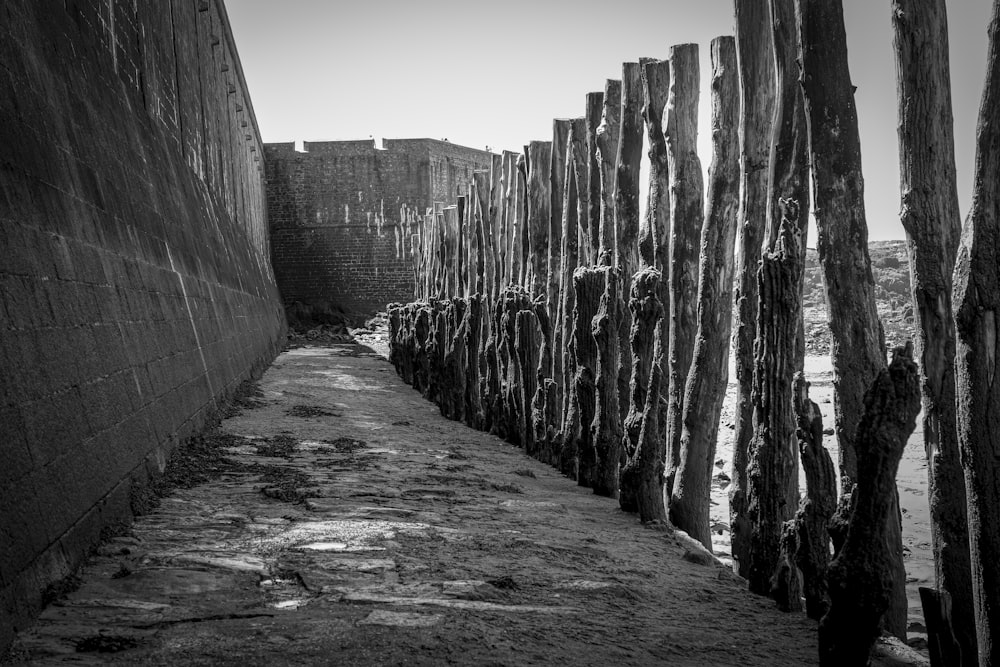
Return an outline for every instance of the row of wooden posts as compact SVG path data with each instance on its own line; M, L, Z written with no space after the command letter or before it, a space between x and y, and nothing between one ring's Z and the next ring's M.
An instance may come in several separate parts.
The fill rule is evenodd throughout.
M864 665L879 631L905 638L907 609L895 472L924 397L930 473L938 587L924 592L925 611L935 665L974 665L993 654L989 608L973 614L973 580L978 577L977 601L1000 594L968 558L991 541L974 525L970 542L955 412L955 331L949 298L958 241L953 220L925 214L955 186L951 127L940 120L950 116L944 0L893 0L900 97L904 204L918 317L921 368L914 363L912 347L897 348L887 366L868 253L857 121L848 69L842 8L839 0L735 0L736 36L712 40L712 160L706 189L696 148L699 68L697 44L674 45L667 59L624 63L622 78L587 96L584 116L554 122L553 141L532 141L522 153L494 154L491 169L474 173L470 193L452 207L434 209L413 237L415 302L390 306L391 359L402 377L438 404L446 416L498 434L649 522L670 523L711 548L708 517L711 477L732 337L738 386L730 519L734 567L756 593L773 596L784 610L801 609L820 622L820 657L823 665ZM833 464L823 445L821 419L802 374L804 351L801 299L810 185L816 200L817 245L829 305L840 474L840 500ZM963 302L996 298L973 290L990 258L982 243L961 257ZM646 215L640 219L639 169L645 131L650 170ZM994 424L1000 413L971 400L973 427ZM996 108L984 106L987 134L1000 132ZM1000 71L992 51L987 93L1000 87ZM976 385L978 366L958 367L959 380ZM995 234L996 220L981 212L980 236ZM798 490L799 458L807 476L804 496ZM907 104L921 94L934 104ZM993 181L979 188L995 198ZM978 345L996 345L983 333Z

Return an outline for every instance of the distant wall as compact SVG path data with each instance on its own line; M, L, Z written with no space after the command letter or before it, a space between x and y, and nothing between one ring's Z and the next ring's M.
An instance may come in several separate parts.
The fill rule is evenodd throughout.
M384 309L388 302L411 300L414 286L410 239L423 215L436 201L449 206L468 193L473 170L490 167L489 153L430 139L385 140L383 148L376 148L374 141L305 142L301 153L290 142L265 146L269 219L275 275L285 304L300 303L324 309L366 313Z
M130 491L161 468L174 444L201 427L224 395L272 359L283 336L284 318L269 262L261 141L222 0L64 0L4 0L0 17L0 366L0 649L38 608L43 588L70 572L107 526L130 519Z

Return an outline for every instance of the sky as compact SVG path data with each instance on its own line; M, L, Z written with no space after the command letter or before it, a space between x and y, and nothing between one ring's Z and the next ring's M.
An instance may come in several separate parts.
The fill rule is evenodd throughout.
M621 77L621 63L647 57L666 59L673 44L692 42L699 44L702 79L699 152L705 170L710 162L709 44L713 37L733 34L733 0L502 0L488 3L472 0L227 0L226 4L263 140L271 142L430 137L477 148L520 151L530 140L551 140L553 119L583 116L586 92L603 91L605 79ZM898 220L899 191L895 75L889 0L843 0L851 77L856 88L869 230L871 240L901 239L905 235ZM986 39L991 0L952 0L948 7L959 195L963 216L970 203L976 121L985 75Z

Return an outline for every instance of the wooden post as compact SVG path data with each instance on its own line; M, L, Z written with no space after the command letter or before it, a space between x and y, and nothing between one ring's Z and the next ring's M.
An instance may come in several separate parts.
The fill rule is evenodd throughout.
M629 352L631 323L631 315L627 306L632 276L640 267L638 243L639 225L639 175L643 141L642 98L643 94L641 68L638 62L625 62L623 66L619 118L619 133L615 162L615 252L616 264L620 270L621 284L620 288L623 301L619 331L619 342L622 353L618 377L621 417L624 421L629 409L628 400L631 371L632 356Z
M639 234L639 252L643 263L659 270L665 277L669 262L669 228L670 212L669 167L663 124L663 115L668 99L670 80L670 60L642 59L643 113L647 131L648 153L650 162L649 183L646 215L642 222ZM660 290L667 286L664 280ZM660 294L663 301L666 292Z
M607 80L604 94L601 121L596 132L596 140L601 189L599 244L595 264L616 265L615 201L614 197L616 177L615 165L618 151L621 91L621 80Z
M503 156L495 154L491 156L489 199L489 214L492 233L492 270L493 276L490 294L490 307L492 308L499 298L504 282L504 277L502 269L504 258L502 214L503 210Z
M501 294L507 286L516 282L516 265L513 254L514 242L515 207L517 184L516 164L517 154L509 151L503 151L503 170L501 180L502 198L501 232L502 279L500 289Z
M779 599L780 595L789 592L788 586L773 580L778 572L780 544L784 522L792 519L797 507L798 458L794 427L789 433L788 426L797 424L793 401L794 353L801 315L800 283L805 261L801 249L799 212L794 201L784 201L785 213L777 242L763 257L758 276L758 290L761 305L758 312L753 393L753 435L749 446L748 469L748 513L751 529L746 572L750 590L758 594L774 596L782 608L798 602ZM794 502L789 502L789 487L795 489ZM796 448L796 456L789 450Z
M829 523L837 508L837 486L835 468L828 451L824 448L822 416L818 405L809 399L807 382L802 371L795 375L795 410L797 418L797 442L806 479L806 492L793 521L795 540L795 563L802 573L807 616L819 621L829 608L827 581L830 548Z
M798 83L797 42L793 0L769 0L775 68L775 95L774 114L771 130L766 223L764 247L773 251L778 239L786 208L794 205L797 210L795 236L799 243L798 256L804 259L806 251L810 200L808 154L808 135L802 90ZM805 351L804 323L801 314L801 298L804 282L804 271L799 271L793 293L775 296L794 301L796 334L794 340L788 342L792 346L788 367L783 370L787 377L779 385L788 392L781 402L793 404L793 375L803 370ZM783 411L788 422L777 427L788 440L786 450L789 454L786 499L787 506L794 509L799 503L798 483L798 447L796 437L797 420L794 410ZM775 373L778 369L757 365L754 373ZM759 295L758 310L765 307L764 297Z
M515 283L530 291L528 257L530 246L527 218L527 146L525 146L525 153L517 155L515 167L514 229L513 257L516 267L514 272L515 278Z
M809 144L816 206L817 246L829 307L829 322L833 341L832 354L835 388L835 426L839 447L842 492L849 493L857 478L856 429L861 417L864 395L885 364L883 335L876 309L873 280L868 253L861 158L856 111L848 64L842 4L840 0L796 0L796 19L800 40L801 77L809 126ZM893 596L883 624L888 632L905 640L907 608L899 515L888 524L887 547L893 562Z
M593 266L597 264L600 245L600 223L603 204L602 193L602 177L598 153L597 131L600 125L604 104L604 92L593 92L587 94L585 115L586 129L586 150L588 158L588 166L586 174L588 208L586 217L581 219L581 238L586 240L581 245L584 251L580 265Z
M550 213L549 250L547 260L547 277L548 283L547 306L552 328L552 350L551 367L546 370L546 375L553 380L556 405L551 406L558 416L555 431L561 431L565 385L563 367L566 359L564 338L561 288L563 284L562 257L565 243L562 235L565 215L566 197L570 145L569 141L573 121L568 119L556 119L553 123L553 136L550 166L551 200ZM572 205L576 205L575 196ZM576 246L574 238L574 251Z
M842 667L846 665L867 665L872 647L881 630L880 622L889 606L893 592L892 557L884 536L898 514L896 475L902 454L920 408L920 393L917 369L912 359L912 345L908 343L906 348L896 348L890 367L881 369L864 398L864 411L855 431L857 450L857 477L851 504L853 509L845 543L829 568L830 609L819 625L820 663L822 667Z
M632 276L639 268L640 264L638 240L640 223L639 199L640 193L639 175L643 144L643 89L640 63L626 61L623 65L619 119L620 127L615 170L615 215L616 225L617 263L623 274L623 289L628 290Z
M969 531L975 617L980 665L1000 665L1000 484L1000 394L996 382L996 362L1000 352L1000 340L997 336L997 320L1000 309L1000 195L997 175L1000 169L1000 1L995 0L989 26L989 44L986 82L979 114L973 197L960 245L954 277L954 301L957 332L956 359L956 382L958 439L964 468L970 520Z
M944 0L894 0L892 7L897 74L898 124L900 159L901 221L907 236L923 402L923 433L928 465L928 492L937 595L923 596L933 601L935 609L924 609L925 618L939 617L946 632L936 637L928 621L928 644L937 664L976 665L976 645L965 485L956 430L954 358L955 342L951 296L952 279L961 226L956 180L946 5ZM941 596L949 597L952 619L942 613ZM952 645L952 637L958 638L958 646Z
M734 571L745 577L750 528L747 518L747 481L746 474L749 442L752 435L752 393L754 346L758 300L756 275L761 254L766 215L768 163L775 88L771 25L767 4L756 0L735 0L735 34L740 81L741 116L740 123L741 161L740 204L737 227L737 282L735 296L737 309L734 330L735 373L737 382L732 483L730 494L731 543Z
M525 286L533 296L543 295L547 300L549 288L547 275L551 222L551 171L552 141L531 141L527 147L526 156L527 173L526 177L527 197L526 208L528 245L527 252L528 279Z
M695 43L672 46L670 50L671 78L665 134L668 152L671 200L671 247L669 323L669 376L666 427L667 451L666 488L672 490L680 456L684 392L697 332L697 304L699 245L704 215L703 206L703 177L696 146L699 91L699 70L698 47Z
M711 534L709 528L709 501L720 415L728 381L729 344L732 316L732 293L736 220L739 201L739 145L737 131L739 104L735 46L733 37L720 37L712 40L712 131L713 157L709 172L709 184L704 228L701 237L697 309L697 335L686 385L678 465L669 505L671 522L711 550Z
M456 288L453 296L467 297L469 280L468 245L469 233L468 214L471 209L468 198L464 196L457 196L456 203L457 236L456 241Z
M559 426L564 449L571 434L568 419L574 398L573 383L577 373L573 321L575 305L575 290L573 286L573 275L580 262L581 248L579 227L586 224L587 202L579 196L581 187L586 195L589 160L586 151L586 122L583 117L572 121L568 140L561 240L560 265L561 296L559 328L562 348L557 352L561 358L563 395ZM575 474L575 468L569 468L569 462L573 460L571 455L560 457L560 467L564 474Z
M597 367L595 380L596 398L596 409L591 429L596 457L596 463L592 481L595 494L616 498L618 494L618 487L622 431L618 392L618 374L621 352L619 345L618 329L621 317L620 274L616 266L602 266L595 270L604 276L604 289L597 314L592 321L592 334L597 345Z
M659 357L662 353L662 336L660 332L660 321L663 317L663 307L658 297L661 274L655 269L646 266L633 277L629 306L631 313L630 350L632 355L631 376L628 398L629 410L624 423L624 431L619 503L624 511L639 512L641 521L666 521L664 490L665 441L659 437L659 385L661 378Z
M562 458L564 468L576 461L578 485L591 487L596 465L596 452L591 428L596 410L595 380L598 362L598 349L592 333L592 323L597 314L604 288L604 276L600 270L581 267L573 273L573 283L575 295L574 320L574 351L576 372L571 390L573 394L570 401L565 430L565 442Z

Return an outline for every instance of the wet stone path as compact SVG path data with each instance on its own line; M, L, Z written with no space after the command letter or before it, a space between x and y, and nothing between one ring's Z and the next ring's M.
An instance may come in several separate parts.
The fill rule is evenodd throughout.
M29 664L266 665L334 664L347 665L808 665L816 663L815 625L800 614L781 614L766 600L750 595L728 570L684 540L659 529L642 528L635 516L622 513L614 500L597 497L503 441L442 418L436 408L398 378L389 364L366 347L346 344L325 348L299 348L282 353L262 378L257 402L222 424L230 465L218 479L172 492L125 534L106 543L82 570L80 588L48 607L33 628L19 636L14 655Z

